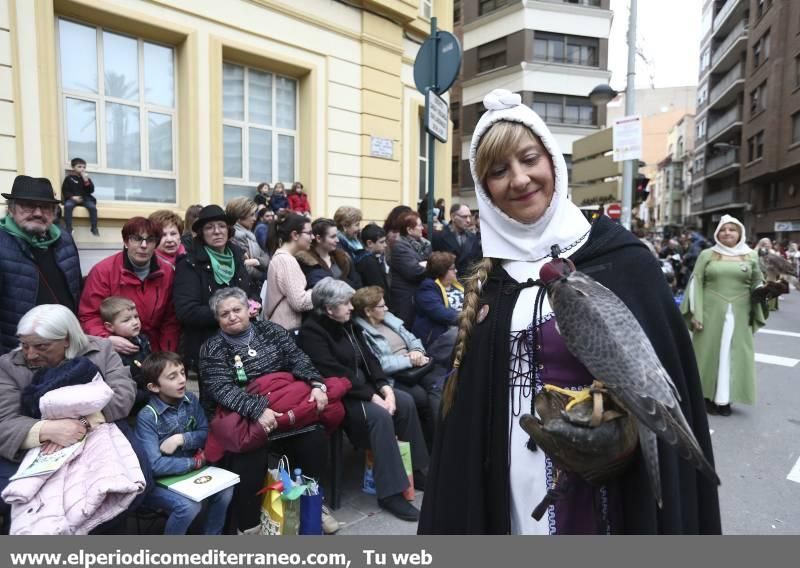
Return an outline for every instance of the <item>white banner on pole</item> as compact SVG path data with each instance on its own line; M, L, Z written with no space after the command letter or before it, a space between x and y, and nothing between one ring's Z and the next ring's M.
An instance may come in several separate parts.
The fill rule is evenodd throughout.
M642 156L642 121L640 115L623 117L614 121L613 128L613 162L619 162L629 160L639 160Z

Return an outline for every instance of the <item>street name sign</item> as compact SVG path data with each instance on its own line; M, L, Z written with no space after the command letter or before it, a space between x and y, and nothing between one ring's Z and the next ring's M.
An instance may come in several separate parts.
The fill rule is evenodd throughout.
M447 142L448 136L449 114L449 106L447 102L431 90L429 90L427 96L425 114L425 126L428 132L441 142Z

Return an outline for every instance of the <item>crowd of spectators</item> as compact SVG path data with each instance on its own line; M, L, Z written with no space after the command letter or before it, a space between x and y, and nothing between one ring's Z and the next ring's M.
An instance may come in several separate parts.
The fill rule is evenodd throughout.
M260 184L253 197L236 197L224 205L191 205L182 217L169 209L128 220L121 229L121 250L96 264L84 279L72 233L72 209L79 204L89 209L93 234L98 223L91 179L78 158L58 200L48 179L18 176L7 199L8 213L0 225L0 424L9 435L0 448L0 489L5 497L17 487L9 479L31 447L49 453L94 436L96 425L107 424L117 445L130 449L125 458L139 464L133 475L119 477L131 498L117 503L115 518L96 517L97 524L60 529L67 533L112 530L121 513L142 505L168 512L166 533L184 534L201 509L154 484L154 477L188 472L207 464L206 443L220 445L213 426L221 413L232 413L263 432L264 445L248 449L223 441L212 462L240 473L241 483L207 501L203 533L250 532L259 524L259 491L267 468L268 453L286 454L308 475L323 479L328 467L328 435L340 425L357 448L372 449L378 504L400 518L415 522L420 512L402 496L411 484L424 491L428 460L464 294L459 279L480 257L480 239L468 207L454 203L447 224L441 202L436 207L437 232L426 237L423 217L407 206L394 207L382 224L365 223L360 209L343 205L330 218L314 218L302 183L295 181L287 195L282 184ZM19 405L29 389L55 374L51 387L102 382L110 393L93 413L47 420ZM323 429L270 442L270 432L293 429L297 415L276 410L274 395L258 389L269 377L286 372L309 393L305 395ZM0 504L6 530L31 525L10 509L12 498ZM396 439L410 442L414 472L412 482L405 472ZM83 370L64 376L63 362L72 359ZM199 399L186 389L188 380L198 380ZM340 377L348 386L342 390L332 377ZM66 216L59 222L59 205L65 206Z

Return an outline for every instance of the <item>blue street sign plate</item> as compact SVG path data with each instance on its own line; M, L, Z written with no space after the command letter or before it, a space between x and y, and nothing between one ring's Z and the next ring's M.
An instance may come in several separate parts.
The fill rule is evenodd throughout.
M417 90L424 95L429 88L436 84L435 94L442 94L450 88L458 76L462 57L461 48L457 38L448 31L438 31L438 42L432 35L428 37L418 51L414 66L414 79ZM434 76L433 63L433 51L438 43L438 60L436 73Z

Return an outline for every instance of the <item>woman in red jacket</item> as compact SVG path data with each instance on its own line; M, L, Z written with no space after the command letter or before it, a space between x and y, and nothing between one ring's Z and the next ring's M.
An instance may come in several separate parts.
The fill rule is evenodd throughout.
M310 218L311 216L311 211L307 193L304 192L304 187L302 182L296 181L292 186L288 196L291 211L295 212Z
M156 223L143 217L133 217L122 227L123 250L96 264L87 276L79 307L79 317L82 327L87 334L110 339L118 353L128 355L135 353L139 348L125 338L111 335L105 328L100 313L100 303L109 296L121 296L134 301L141 321L141 332L149 338L153 351L177 351L180 329L175 315L172 296L175 271L154 254L161 237L161 227Z

